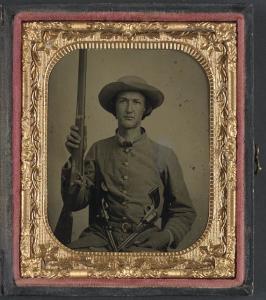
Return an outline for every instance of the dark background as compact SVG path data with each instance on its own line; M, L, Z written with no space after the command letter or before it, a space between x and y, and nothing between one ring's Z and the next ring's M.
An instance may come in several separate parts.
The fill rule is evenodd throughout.
M26 1L0 0L0 4L8 6L11 11L15 11L32 9L39 10L50 10L66 9L61 4L70 4L69 8L73 10L81 10L80 5L86 3L90 9L96 7L95 3L97 2L97 9L114 10L134 10L134 7L152 8L166 10L176 5L186 6L190 4L193 9L200 7L204 10L215 10L220 5L229 4L233 7L253 2L254 16L254 34L249 32L250 39L254 38L254 140L260 147L260 160L263 170L255 178L254 207L255 216L254 221L254 295L248 299L266 299L266 258L265 249L266 245L265 222L266 209L265 198L266 187L265 183L266 157L266 140L264 127L266 116L266 95L265 91L266 81L266 35L265 31L266 25L266 0L242 1L204 1L205 7L202 1L167 1L127 1L95 1L96 2L77 0L72 6L72 1L53 1L49 0L43 1ZM10 67L11 57L10 41L6 37L6 27L3 23L0 29L0 84L1 97L0 106L0 152L1 156L0 173L0 226L1 230L0 243L0 249L6 249L5 240L11 237L10 231L11 209L10 201L11 197L11 130L12 122L10 113L12 108L10 87L11 79ZM155 296L151 289L144 289L140 292L147 299L197 299L231 299L242 299L242 296L213 296L220 291L213 291L206 297L202 292L198 290L191 293L197 293L202 296L176 296L177 292L173 289L158 289L157 294L162 296ZM64 299L63 295L56 298L57 291L50 289L43 290L29 289L25 291L18 289L19 297L8 296L4 299L44 299L46 294L53 295L48 299ZM121 293L116 289L102 289L100 293L96 291L91 293L90 300L98 294L105 295L96 299L107 299L111 296L120 295L118 299L124 299L128 292ZM11 274L3 274L10 263L8 256L4 262L1 250L1 272L0 277L7 277ZM253 100L251 94L247 99L247 106L248 116L252 118ZM81 294L88 297L88 292L84 288L75 299L81 299ZM249 155L252 155L251 139L247 138ZM129 296L125 299L143 299L143 297ZM42 294L42 296L22 296L29 294ZM69 290L64 292L65 297L69 293L73 294L73 291ZM249 134L252 135L252 127L249 123ZM248 166L249 175L251 175L251 162ZM223 293L233 294L238 292L224 291ZM253 72L249 69L248 77ZM6 55L3 60L3 50ZM135 293L139 295L140 289ZM182 292L187 294L187 290ZM6 235L3 237L4 231Z

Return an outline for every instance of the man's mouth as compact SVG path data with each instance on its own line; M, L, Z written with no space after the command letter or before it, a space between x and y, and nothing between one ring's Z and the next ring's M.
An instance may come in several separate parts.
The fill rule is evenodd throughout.
M125 116L124 119L129 120L133 120L134 118L134 116Z

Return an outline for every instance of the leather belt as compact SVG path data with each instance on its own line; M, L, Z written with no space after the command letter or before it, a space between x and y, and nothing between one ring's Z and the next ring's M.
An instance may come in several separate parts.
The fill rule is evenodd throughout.
M120 223L118 222L109 221L109 223L114 229L118 229L125 233L133 233L135 231L137 224L133 223L125 222Z

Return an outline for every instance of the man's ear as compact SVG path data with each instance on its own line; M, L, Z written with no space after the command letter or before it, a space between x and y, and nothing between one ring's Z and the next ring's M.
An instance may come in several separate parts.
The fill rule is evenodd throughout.
M142 120L147 116L151 114L152 110L153 110L151 106L148 106L145 110L143 115Z
M115 118L116 119L117 119L116 110L114 109L113 108L112 113Z

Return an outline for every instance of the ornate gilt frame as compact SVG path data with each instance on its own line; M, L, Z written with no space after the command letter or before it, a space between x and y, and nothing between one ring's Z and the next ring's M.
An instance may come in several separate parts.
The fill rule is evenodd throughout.
M156 278L229 279L233 279L239 276L239 267L242 263L243 255L238 246L242 238L237 231L237 225L242 216L239 212L237 200L241 195L237 193L237 137L238 133L237 106L237 84L239 84L237 74L239 66L237 45L239 24L235 21L231 22L202 20L196 22L188 21L136 21L132 20L120 21L91 21L60 20L46 22L38 21L21 23L22 59L22 88L21 99L22 103L21 124L21 179L19 237L18 271L20 279L74 279L79 278L94 279L141 278L152 279ZM105 49L166 49L186 52L199 62L205 71L209 81L210 91L210 175L209 216L206 228L202 236L189 248L177 252L165 253L87 253L70 250L57 241L50 229L47 216L47 117L48 81L50 73L54 66L64 55L78 48Z

